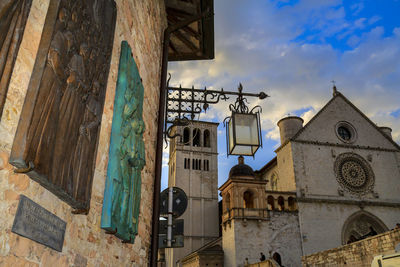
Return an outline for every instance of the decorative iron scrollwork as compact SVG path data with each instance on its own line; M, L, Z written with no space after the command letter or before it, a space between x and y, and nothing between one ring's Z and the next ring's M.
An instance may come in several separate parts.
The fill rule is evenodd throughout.
M164 133L165 140L167 143L167 138L174 138L182 135L179 134L172 134L171 131L173 126L185 126L195 119L196 115L198 115L209 108L210 104L218 104L221 100L225 101L229 99L228 95L233 95L237 96L235 104L230 104L228 108L232 111L235 111L243 113L249 113L249 109L246 105L247 99L243 96L257 97L260 99L264 99L269 96L263 92L257 94L247 93L243 93L243 85L239 83L238 92L226 91L222 88L219 90L209 90L205 87L204 89L197 89L192 86L192 88L172 87L168 85L171 78L170 74L167 83L167 100ZM261 106L255 106L250 112L254 112L257 108L261 110Z

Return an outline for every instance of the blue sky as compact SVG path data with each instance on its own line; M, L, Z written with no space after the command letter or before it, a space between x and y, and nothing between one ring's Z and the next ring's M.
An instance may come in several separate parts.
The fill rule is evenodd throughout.
M256 153L255 158L245 158L246 163L256 170L260 168L275 156L274 150L279 144L279 132L276 125L277 121L288 114L301 116L307 122L332 96L331 81L335 79L338 89L378 125L392 127L394 140L400 143L400 0L341 1L337 0L280 0L214 0L215 24L215 59L208 61L197 61L169 63L169 71L172 75L171 85L204 87L216 89L235 90L241 81L246 92L255 92L264 91L272 97L263 100L250 99L250 107L258 104L262 106L263 148ZM219 186L225 181L230 168L237 162L236 157L226 157L225 129L221 123L218 129L219 171ZM200 120L222 122L225 117L229 116L228 107L229 102L221 102L210 109L206 114L202 114ZM166 188L168 168L167 149L164 154L162 187Z

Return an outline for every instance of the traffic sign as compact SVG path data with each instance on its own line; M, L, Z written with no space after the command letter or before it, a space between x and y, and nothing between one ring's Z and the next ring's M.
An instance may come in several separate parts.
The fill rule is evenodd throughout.
M173 187L173 217L176 218L182 215L185 211L187 207L188 202L187 197L185 193L182 189L177 187ZM160 216L165 217L168 215L168 194L169 188L163 190L160 195Z

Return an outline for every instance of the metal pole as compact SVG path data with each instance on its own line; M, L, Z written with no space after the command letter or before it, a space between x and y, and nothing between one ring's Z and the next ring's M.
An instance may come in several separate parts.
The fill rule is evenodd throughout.
M172 246L172 223L173 205L173 187L169 187L168 202L168 219L167 238L167 247L171 248Z
M187 20L180 22L173 26L169 26L165 29L164 34L161 69L160 92L158 116L157 145L156 143L155 172L153 199L152 233L151 239L150 258L149 266L153 267L157 267L158 246L159 220L159 214L160 210L159 208L161 183L162 163L163 136L164 132L165 109L166 101L166 83L167 79L168 57L169 42L171 33L201 18L207 14L204 12L199 15Z

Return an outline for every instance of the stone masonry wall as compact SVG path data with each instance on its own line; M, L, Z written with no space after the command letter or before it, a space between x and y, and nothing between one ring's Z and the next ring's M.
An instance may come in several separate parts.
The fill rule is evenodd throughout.
M400 243L400 229L394 229L396 230L389 231L351 244L328 250L323 251L302 257L302 265L307 267L312 266L319 266L323 267L336 266L349 266L370 267L374 256L385 254L383 255L394 253L396 245Z
M10 152L36 56L47 10L50 0L33 0L32 6L12 76L3 114L0 125L0 266L58 266L146 266L149 258L154 174L157 125L158 98L162 47L162 34L166 25L164 1L160 0L145 1L139 0L116 0L117 18L113 49L104 108L102 119L91 199L91 207L88 215L71 215L71 207L24 174L14 174L13 167L8 162ZM122 40L127 40L131 47L144 85L144 103L143 117L146 128L144 135L146 154L146 165L142 173L141 203L138 234L134 244L124 244L117 238L112 235L107 235L100 228L100 222L108 158L108 154L115 92L121 44ZM18 203L20 194L24 194L48 210L67 222L64 245L61 253L55 251L31 240L12 233L11 229Z
M300 232L297 212L277 212L271 211L269 220L264 221L235 219L223 229L224 266L229 267L243 267L245 264L245 259L248 258L248 263L251 264L259 262L260 252L263 252L267 257L271 256L276 252L280 254L282 258L282 266L295 267L299 266L302 253L301 249ZM234 244L230 244L231 240L234 240Z

